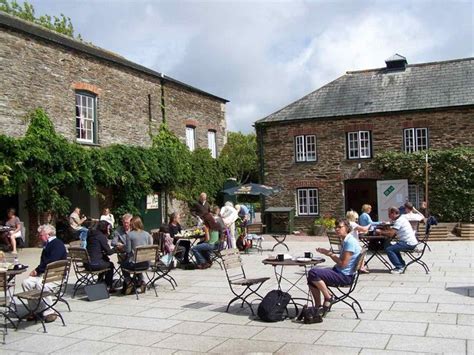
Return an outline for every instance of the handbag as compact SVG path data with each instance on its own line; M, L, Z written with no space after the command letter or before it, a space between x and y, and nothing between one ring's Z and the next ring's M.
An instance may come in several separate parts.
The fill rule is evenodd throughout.
M296 320L303 321L304 324L308 324L321 323L323 320L321 315L315 307L309 307L306 305L304 305L302 310L300 314Z

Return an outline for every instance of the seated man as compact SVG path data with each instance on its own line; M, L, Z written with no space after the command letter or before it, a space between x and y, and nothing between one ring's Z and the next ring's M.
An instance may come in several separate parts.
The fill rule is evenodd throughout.
M118 259L119 263L125 261L126 257L125 248L127 235L131 230L131 221L133 217L131 214L127 213L121 217L122 222L121 226L117 227L113 233L113 238L111 244L116 250L118 254Z
M79 237L81 241L81 247L85 249L87 245L87 241L88 229L81 224L85 221L86 221L87 217L83 216L81 219L80 214L81 211L79 207L76 207L69 217L69 222L70 226L74 231L79 233Z
M34 289L41 289L42 285L42 275L45 271L48 264L57 261L67 259L67 254L66 249L62 241L56 237L56 230L54 226L50 225L43 225L38 228L40 242L44 245L38 267L31 272L28 278L23 281L22 286L24 291L28 291ZM42 312L42 315L31 315L26 319L30 321L33 320L38 316L42 316L47 324L56 320L57 316L52 309L47 309ZM36 301L32 300L28 300L29 308L33 309L37 306ZM46 297L44 301L46 305L50 305L52 301L51 297ZM50 291L50 287L55 285L53 284L45 284L46 291ZM44 305L37 310L41 311L46 306Z
M400 253L401 251L412 250L415 248L418 243L414 232L408 220L402 214L401 216L398 207L390 207L388 210L388 216L393 224L389 229L376 229L374 233L376 235L380 235L391 238L397 235L399 241L392 245L389 239L385 240L384 248L391 262L395 267L390 273L398 274L402 273L405 267L405 263Z
M405 213L403 216L409 221L414 221L419 222L424 220L425 218L423 214L417 210L415 208L412 203L407 201L404 205L405 209Z

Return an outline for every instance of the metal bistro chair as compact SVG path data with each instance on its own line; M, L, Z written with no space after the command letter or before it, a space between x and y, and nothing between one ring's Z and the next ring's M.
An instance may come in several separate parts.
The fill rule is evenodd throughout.
M72 298L74 298L77 291L81 286L86 287L84 286L91 285L97 283L99 275L109 270L109 268L106 268L94 271L88 270L86 269L85 265L90 263L89 254L85 248L75 247L69 247L69 257L73 266L76 276L77 280L73 288L74 292L73 293Z
M359 317L355 307L357 305L361 313L364 313L362 308L360 304L356 299L351 296L351 294L356 288L361 268L364 264L365 257L368 250L364 248L361 252L356 261L355 266L355 272L351 284L347 285L339 286L326 286L334 298L334 302L330 305L340 302L343 302L351 308L355 314L357 319L359 319ZM336 294L333 289L337 289L338 293Z
M51 304L46 306L42 311L52 309L61 319L63 326L66 325L60 312L54 307L61 299L67 278L70 261L68 260L61 260L59 261L53 262L47 265L43 279L42 288L39 290L35 289L16 294L16 296L21 302L28 312L26 316L19 318L19 323L24 318L30 315L35 315L36 319L41 321L45 333L47 333L44 320L40 317L36 315L40 308L42 303L46 297L52 297L53 299ZM30 300L36 301L34 307L30 308L28 302ZM54 283L54 287L50 286Z
M261 223L251 223L253 224L248 224L246 227L246 231L247 235L250 234L256 235L258 237L255 239L251 239L252 243L252 247L251 248L246 250L246 251L252 249L257 249L257 252L263 253L263 249L262 245L264 230L264 225Z
M430 270L428 266L422 259L426 250L429 249L428 241L430 234L431 223L426 224L425 232L424 236L420 237L418 233L415 234L418 242L417 246L412 250L407 250L403 251L411 260L407 263L403 270L404 274L408 267L413 264L416 263L422 266L427 274L429 274Z
M3 337L3 344L5 344L5 338L8 333L7 330L7 319L11 323L14 328L17 329L17 327L10 317L11 312L17 318L19 318L15 310L11 308L11 304L12 296L9 291L8 278L6 271L2 271L0 274L0 306L1 310L0 312L3 318L4 323L3 324L3 329L2 333Z
M328 231L326 232L330 246L331 253L332 252L336 254L339 254L341 249L341 241L339 237L337 235L335 231Z
M159 259L159 249L157 245L148 245L146 246L139 246L135 248L134 253L134 258L133 263L136 264L143 263L147 263L144 267L131 268L127 269L127 268L122 267L122 272L126 272L129 273L132 280L136 275L145 274L149 271L153 271L153 269L149 266L155 264L157 259ZM139 299L138 294L138 287L134 287L134 289L137 300ZM156 296L158 296L156 289L153 284L154 291Z
M248 297L255 294L260 299L264 298L257 292L263 284L265 282L270 279L269 277L255 278L247 278L238 249L228 249L221 251L221 255L225 272L231 291L235 296L234 298L229 301L226 310L228 312L230 305L237 300L242 300L241 308L246 303L250 308L252 315L255 315L251 303L247 301ZM246 287L240 292L234 289L237 286Z
M147 284L147 288L153 287L156 295L156 286L155 284L158 280L163 279L169 282L174 289L178 286L176 281L173 276L170 275L171 270L174 269L174 262L175 256L178 251L180 244L180 240L178 240L173 251L170 256L170 261L167 265L160 259L164 254L158 250L156 257L154 261L151 265L150 270L153 274L153 275L149 280Z

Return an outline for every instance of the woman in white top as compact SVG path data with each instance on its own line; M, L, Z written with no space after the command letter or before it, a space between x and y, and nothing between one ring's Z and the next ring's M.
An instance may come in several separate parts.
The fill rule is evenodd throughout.
M100 221L102 221L103 220L108 222L111 226L111 228L114 228L115 222L115 220L113 214L110 213L110 209L108 208L104 208L102 211L102 216L101 214Z

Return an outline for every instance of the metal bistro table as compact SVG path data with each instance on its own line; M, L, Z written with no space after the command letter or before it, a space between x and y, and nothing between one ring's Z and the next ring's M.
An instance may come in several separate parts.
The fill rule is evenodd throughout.
M305 282L308 275L308 267L311 268L311 267L325 262L324 258L317 257L315 258L308 258L288 259L283 261L279 261L276 259L265 259L261 262L265 265L269 265L273 266L275 275L278 285L278 290L282 291L281 284L283 279L291 286L284 292L288 292L294 288L299 290L306 294L306 298L296 297L291 297L291 302L295 306L296 315L298 315L298 305L303 305L295 301L299 300L303 301L307 303L309 299L311 301L309 288L302 289L298 284L304 277ZM288 266L293 266L304 267L304 272L296 281L292 281L287 278L283 275L284 268Z
M8 311L12 313L16 318L20 318L17 312L17 306L14 300L14 293L16 284L15 282L16 276L23 273L27 271L28 267L26 267L19 269L10 269L6 270L2 269L0 272L5 273L6 279L6 288L7 286L6 292L7 296L11 301L5 300ZM16 326L11 319L9 315L4 314L5 318L10 322L16 330Z
M386 258L384 254L384 250L373 249L369 249L369 245L371 241L381 241L390 240L393 238L377 235L379 236L359 235L359 238L366 248L372 252L372 255L369 256L365 262L365 266L369 267L368 266L369 262L375 257L379 260L380 260L384 267L388 269L389 271L393 268L389 261Z

